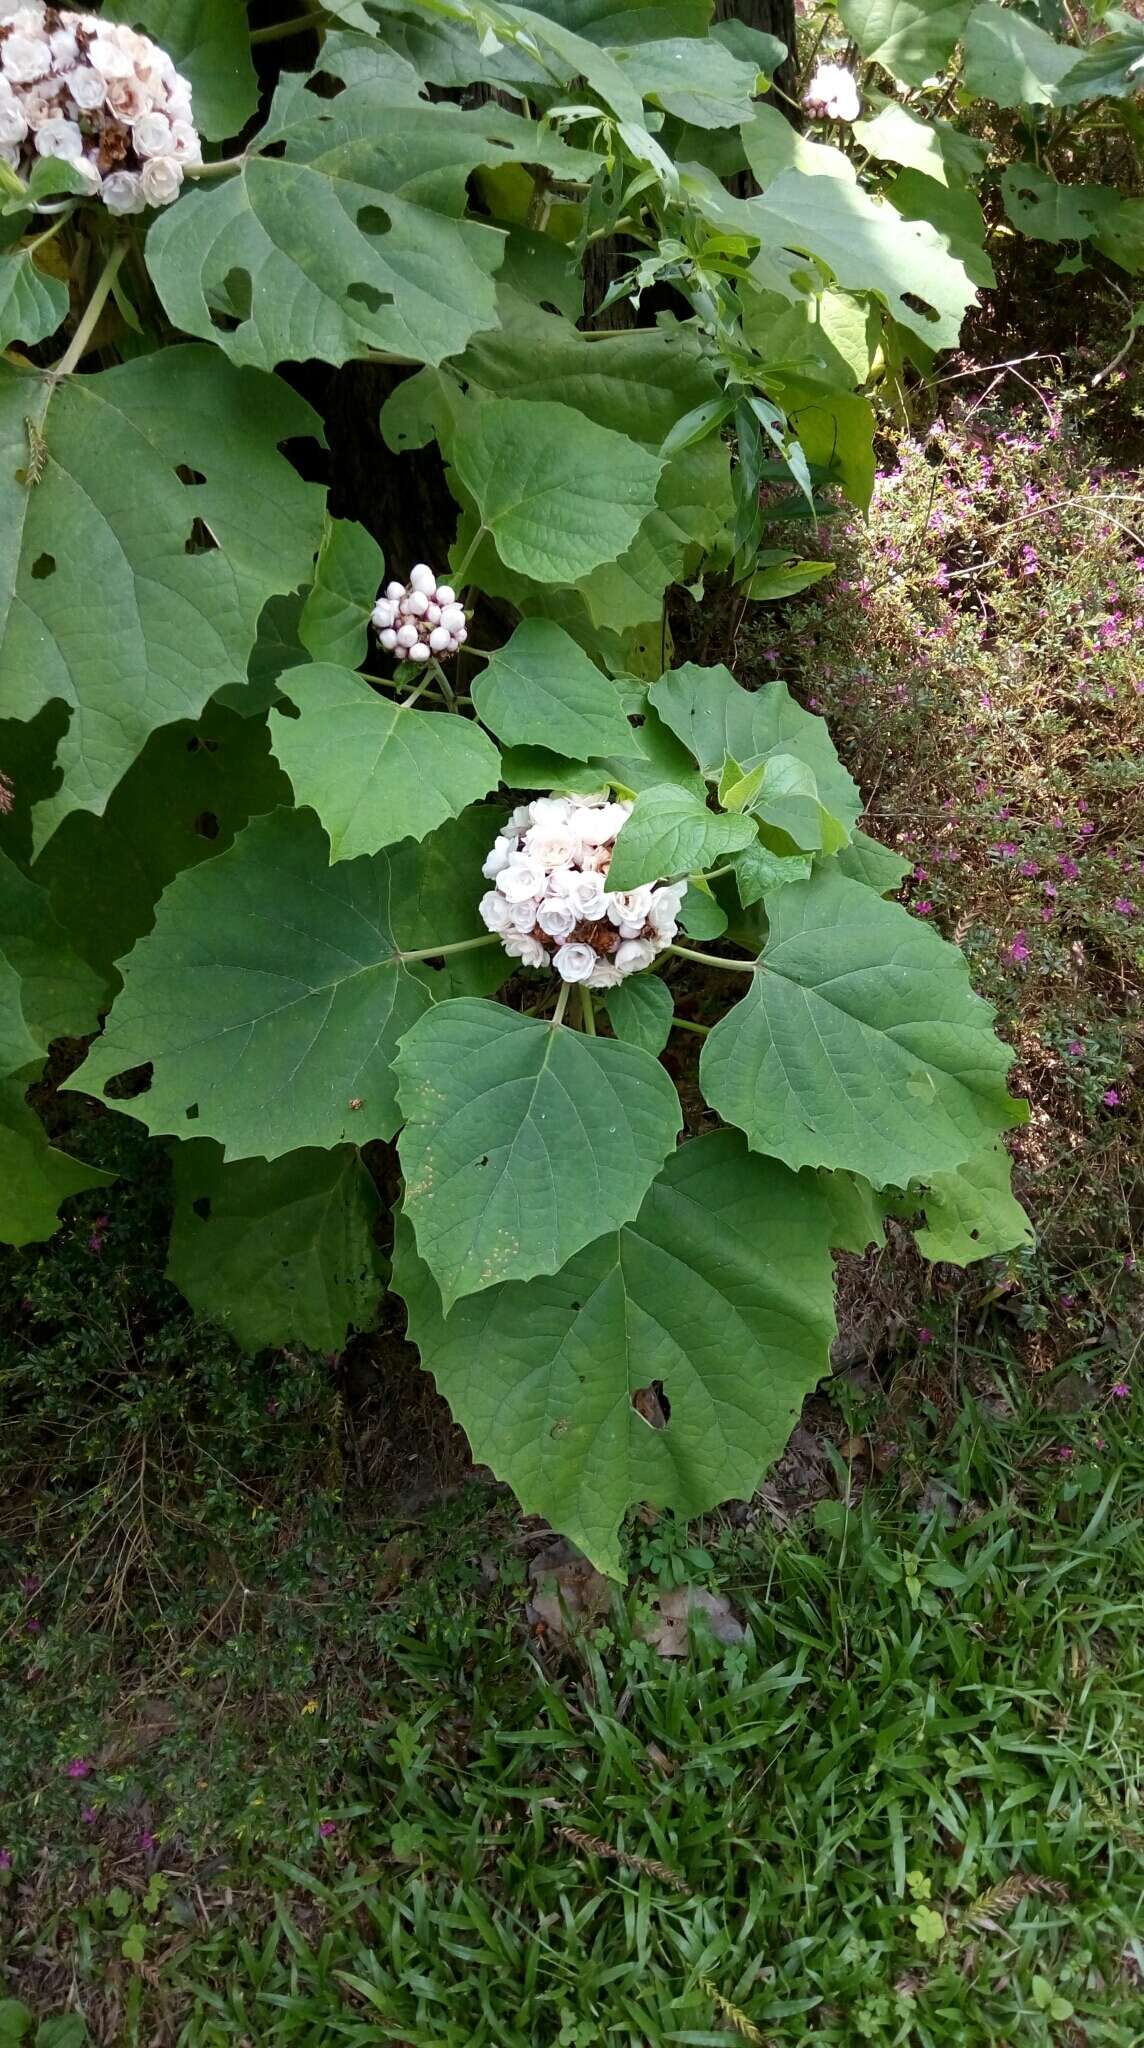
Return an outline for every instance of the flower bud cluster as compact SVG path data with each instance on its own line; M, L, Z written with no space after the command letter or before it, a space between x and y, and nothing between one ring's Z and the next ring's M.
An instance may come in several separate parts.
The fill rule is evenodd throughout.
M412 567L407 585L392 580L375 603L371 617L382 647L402 659L421 661L454 655L467 637L466 615L452 587L438 583L433 571L424 563Z
M563 980L602 990L616 987L628 975L646 969L674 937L687 882L649 884L627 892L609 891L605 884L616 837L632 811L632 803L609 801L607 791L581 796L537 799L515 809L483 865L483 873L495 885L480 901L479 912L487 928L500 936L506 954L538 970L553 965Z
M803 94L803 103L813 117L849 122L857 121L860 111L860 99L854 75L844 66L827 62L818 64Z
M113 215L133 214L174 201L182 184L185 165L202 162L201 146L192 115L190 87L163 50L130 27L96 17L63 11L35 0L0 0L0 160L26 177L38 157L59 158L72 164Z

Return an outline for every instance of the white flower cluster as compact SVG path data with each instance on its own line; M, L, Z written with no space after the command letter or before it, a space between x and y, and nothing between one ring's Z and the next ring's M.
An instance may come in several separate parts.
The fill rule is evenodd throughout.
M407 584L391 581L374 605L371 617L382 647L404 659L422 661L454 654L467 637L466 615L452 587L438 583L434 573L425 563L413 566Z
M193 122L190 88L163 50L130 27L42 4L42 0L0 0L0 161L26 176L39 156L69 161L112 214L130 214L173 202L182 184L185 165L201 163L200 141Z
M853 123L860 115L860 100L857 85L853 74L843 66L822 61L817 67L804 92L803 102L811 116Z
M645 969L674 937L687 882L650 884L627 892L607 891L605 880L616 836L632 811L631 803L610 801L606 792L571 797L539 798L514 810L481 870L495 885L480 901L479 912L487 928L500 936L506 953L533 969L553 965L563 980L598 989L613 989L628 975Z

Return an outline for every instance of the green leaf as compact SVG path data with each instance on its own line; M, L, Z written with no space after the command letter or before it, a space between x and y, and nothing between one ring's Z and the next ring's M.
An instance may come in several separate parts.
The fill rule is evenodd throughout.
M1032 163L1016 163L1006 166L1000 181L1005 211L1012 225L1027 236L1052 243L1085 239L1100 232L1121 206L1120 196L1110 188L1092 184L1063 185Z
M1105 15L1106 25L1115 19L1116 31L1103 35L1080 54L1055 93L1055 105L1073 105L1099 97L1130 97L1140 93L1144 76L1144 26L1124 11L1113 16Z
M919 85L942 69L965 30L972 0L840 0L839 9L845 28L866 58L881 65L891 76L911 85Z
M882 1202L863 1177L835 1171L819 1171L817 1180L821 1193L832 1214L830 1241L833 1248L862 1255L872 1243L880 1248L885 1242Z
M384 557L380 546L364 528L352 521L328 519L314 570L314 581L304 603L298 629L301 642L315 661L337 663L354 670L366 657L369 641L368 622L384 573Z
M605 995L604 1005L616 1038L658 1057L668 1042L674 1015L674 1002L668 985L655 973L632 975Z
M887 196L905 218L926 220L944 240L954 255L964 264L967 274L977 287L991 289L997 284L994 267L984 247L987 229L983 212L974 194L966 190L953 190L916 171L904 170L887 186Z
M706 883L691 879L679 913L678 922L689 937L698 940L709 940L720 937L726 930L728 923L727 915ZM750 858L748 853L734 858Z
M820 801L815 775L807 763L794 755L773 753L762 765L761 780L749 799L750 812L789 841L789 847L781 843L774 850L785 853L790 850L836 852L847 842L847 830Z
M741 124L741 138L751 171L764 192L785 170L794 169L807 175L836 177L851 185L856 181L856 172L849 158L840 149L802 135L776 106L762 103L752 107L750 118ZM746 210L740 217L744 227L749 225L751 214Z
M154 1067L148 1089L117 1104L155 1134L216 1138L228 1157L276 1157L296 1149L392 1137L398 1120L391 1059L399 1036L432 1001L426 970L411 974L398 957L391 912L392 868L386 853L330 865L328 842L312 812L277 811L248 825L227 852L174 878L159 904L154 928L122 963L124 983L101 1037L66 1086L99 1095L113 1076L147 1063Z
M672 784L661 784L638 793L632 813L618 835L606 877L609 890L631 890L648 883L694 873L717 864L725 857L749 845L758 835L753 819L711 811L703 800Z
M918 1201L925 1211L925 1227L914 1233L919 1248L927 1259L964 1265L1032 1244L1035 1238L1025 1211L1010 1191L1012 1161L1004 1145L998 1142L975 1155L954 1173L933 1176L927 1194Z
M29 246L13 246L0 253L0 349L6 349L16 339L30 347L44 340L56 331L68 311L69 294L66 282L38 267Z
M22 2001L4 1998L0 2002L0 2048L14 2048L23 2041L32 2019L31 2011Z
M745 595L753 601L774 601L790 597L815 584L834 571L835 562L802 559L796 556L783 555L780 562L760 568L755 568L745 588Z
M831 813L850 827L862 812L861 794L838 758L824 721L796 704L784 683L770 682L753 692L743 688L723 665L706 668L688 663L662 676L649 690L650 701L667 726L692 752L705 774L715 777L730 754L747 770L771 755L793 755L813 769L820 799Z
M752 1147L795 1166L832 1166L860 1172L876 1187L956 1170L1001 1131L1023 1120L1024 1108L1008 1096L1004 1078L1014 1054L993 1035L991 1006L971 992L966 962L959 952L899 906L824 866L809 881L784 888L765 899L770 935L743 999L718 1023L704 1044L699 1077L707 1100L725 1119L744 1130Z
M358 673L329 664L292 669L282 681L286 694L301 714L294 718L277 709L269 714L274 752L293 785L297 801L315 810L329 838L332 862L372 853L409 836L417 840L495 788L501 776L498 751L474 722L454 714L423 710L381 697Z
M0 1242L17 1246L50 1238L57 1228L61 1201L76 1194L107 1183L110 1177L51 1145L38 1116L25 1100L22 1083L10 1080L0 1083Z
M225 1165L218 1147L204 1140L178 1146L175 1153L175 1202L167 1274L197 1312L218 1322L248 1351L298 1342L317 1352L339 1352L351 1327L366 1328L373 1322L383 1284L373 1230L381 1207L371 1177L353 1147L291 1152L271 1162L256 1159Z
M456 471L505 565L541 582L573 582L623 552L654 505L662 461L625 436L597 426L564 404L503 399L480 407L453 438L452 456Z
M290 785L272 760L266 723L211 704L198 722L181 721L154 733L110 798L102 817L78 810L65 819L36 862L34 878L50 891L53 907L73 945L113 988L120 985L114 963L151 925L158 896L177 872L222 853L251 816L290 802Z
M542 746L578 760L610 753L624 754L636 741L614 685L560 626L546 619L526 619L518 625L506 645L495 654L471 688L472 701L482 721L508 746Z
M964 84L970 93L1005 107L1058 104L1058 89L1078 62L1077 50L1059 43L1014 8L993 4L993 0L982 0L970 17L964 36Z
M852 133L871 154L881 160L915 170L946 187L953 182L979 177L988 155L983 146L951 124L931 117L924 119L893 100L888 102L873 117L853 123Z
M366 78L327 100L295 88L287 73L269 125L233 177L201 183L154 220L147 234L146 259L160 297L175 326L216 342L235 362L271 368L279 361L315 358L336 365L372 349L417 362L437 363L463 349L474 332L495 323L493 275L503 255L503 231L464 217L467 177L478 165L529 160L580 170L580 157L517 116L491 106L469 111L419 102L403 66L390 82ZM285 143L284 155L257 153Z
M839 849L833 859L839 872L884 896L895 893L910 870L910 862L861 831L855 831L849 844Z
M27 720L52 699L66 701L72 715L60 747L61 787L36 810L40 844L74 808L99 812L153 730L180 718L195 717L221 685L243 681L263 604L309 577L319 527L322 492L301 480L278 450L283 439L315 432L316 415L280 381L233 369L206 347L171 347L99 373L69 377L57 386L47 376L0 366L0 531L0 654L7 677L6 712ZM47 452L39 482L24 483L30 417Z
M733 864L740 901L744 908L749 908L771 892L792 882L807 880L812 872L812 857L805 853L778 852L760 841L734 857Z
M489 886L480 869L497 835L505 829L506 805L497 802L471 805L459 818L449 820L419 843L409 840L389 850L391 914L395 939L407 951L461 942L482 931L477 905ZM498 946L487 946L447 958L441 968L433 970L432 987L439 1001L446 995L490 995L507 980L514 965Z
M963 265L949 251L943 239L925 221L905 221L892 206L840 178L807 177L796 170L787 170L774 180L763 199L750 202L763 239L803 253L826 266L836 282L849 291L876 291L900 325L919 335L931 349L957 346L964 314L976 297Z
M42 2021L38 2027L35 2038L35 2048L85 2048L90 2039L84 2018L80 2014L66 2013Z
M620 66L645 99L651 99L666 112L703 130L733 127L749 116L760 68L753 59L744 61L711 37L701 41L679 38L656 42L643 42L617 54Z
M27 878L5 853L0 853L0 1079L38 1069L52 1041L61 1036L82 1036L95 1027L103 991L102 979L74 952L42 886Z
M541 1513L606 1573L622 1575L618 1529L628 1507L648 1500L688 1520L729 1497L749 1498L785 1444L804 1398L827 1370L833 1329L830 1215L814 1183L750 1155L736 1134L721 1130L693 1140L673 1153L631 1224L596 1240L552 1278L503 1286L443 1313L437 1288L414 1250L408 1220L398 1221L394 1283L408 1305L410 1334L480 1459L511 1485L525 1512ZM672 1409L666 1427L655 1430L631 1405L634 1392L660 1381Z
M554 1272L596 1235L632 1218L680 1128L679 1105L670 1079L654 1059L636 1047L554 1026L491 1003L463 999L438 1005L405 1033L397 1057L399 1100L406 1122L398 1147L406 1183L405 1208L445 1303L505 1281Z
M250 51L249 32L244 10L231 0L105 0L102 15L142 30L166 51L191 84L195 123L201 133L214 141L237 135L257 108L258 86Z

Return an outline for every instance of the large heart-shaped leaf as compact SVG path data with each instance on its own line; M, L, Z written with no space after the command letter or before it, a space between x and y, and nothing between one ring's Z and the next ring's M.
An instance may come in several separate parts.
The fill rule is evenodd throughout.
M340 1351L351 1326L367 1327L375 1316L383 1281L373 1231L380 1207L373 1181L353 1147L293 1152L271 1162L253 1159L225 1165L217 1145L197 1140L175 1151L175 1202L167 1274L198 1312L219 1322L247 1350L298 1343L320 1352Z
M839 9L845 28L865 57L881 65L891 76L911 85L920 85L942 68L965 29L973 0L839 0Z
M636 741L615 686L561 627L547 619L526 619L518 625L506 645L494 655L472 687L472 700L482 721L508 746L544 746L577 761L611 753L624 754Z
M408 1304L410 1335L470 1440L474 1455L511 1484L523 1510L542 1514L607 1573L623 1576L618 1531L626 1509L645 1500L673 1510L685 1521L729 1497L748 1498L785 1444L803 1399L827 1370L833 1329L832 1215L815 1181L750 1155L736 1134L722 1130L691 1141L672 1155L632 1223L597 1239L551 1278L501 1286L442 1313L441 1295L415 1250L408 1219L399 1219L393 1282ZM661 1384L671 1415L663 1429L653 1428L633 1406L634 1393Z
M296 1149L392 1137L398 1119L391 1060L398 1038L432 1001L423 969L415 976L403 965L392 933L390 859L383 853L330 867L327 838L311 812L277 811L248 825L226 854L177 876L160 901L154 929L121 964L124 985L101 1036L68 1086L99 1094L113 1076L149 1064L150 1085L117 1104L155 1134L216 1138L229 1158L274 1157Z
M927 926L827 864L809 879L766 896L769 938L743 998L714 1028L703 1047L699 1077L707 1100L725 1119L743 1129L752 1147L792 1166L836 1166L863 1174L875 1187L955 1170L999 1132L1023 1120L1024 1106L1009 1098L1004 1079L1014 1054L994 1036L992 1007L971 991L965 958Z
M572 1031L487 1002L464 999L440 1004L406 1032L397 1057L399 1100L406 1123L398 1147L406 1182L405 1205L422 1254L447 1304L507 1280L554 1272L596 1235L632 1218L679 1131L681 1118L675 1090L658 1061L637 1047Z
M378 544L367 530L353 521L328 519L315 566L313 582L301 611L298 635L315 662L336 662L352 669L358 667L368 653L368 622L384 573L384 557Z
M642 973L629 977L607 993L604 1000L609 1021L617 1038L657 1056L667 1044L674 1017L674 1002L670 989L657 974Z
M43 888L25 876L6 855L0 851L0 1079L37 1069L55 1037L83 1035L96 1026L103 982L73 950Z
M12 1079L0 1083L0 1242L18 1246L52 1237L58 1225L60 1204L67 1197L107 1183L109 1176L52 1146L37 1115L24 1099L23 1084Z
M68 310L69 296L67 285L63 280L39 268L29 247L19 245L6 248L0 255L0 349L5 349L16 339L30 347L55 332Z
M715 39L675 38L656 42L640 42L618 56L621 67L645 99L650 99L670 114L694 127L712 129L733 127L748 116L758 81L759 65L735 56Z
M662 460L623 435L598 426L564 404L504 399L480 406L453 437L452 457L456 472L505 564L540 582L573 582L624 552L654 505Z
M1078 50L1059 43L1015 8L993 4L993 0L982 0L970 17L964 37L964 84L970 92L1004 107L1057 104L1058 91L1078 62Z
M431 712L384 699L357 673L331 664L291 669L282 685L300 715L294 718L277 709L270 714L273 748L300 802L315 810L328 836L332 861L349 860L409 837L417 840L488 793L500 780L500 757L478 725L460 716Z
M750 845L757 837L757 827L752 818L720 814L709 809L703 800L671 784L661 784L638 793L632 813L618 835L607 874L609 890L630 890L651 882L695 873Z
M62 785L36 812L40 843L72 809L99 811L154 729L200 712L219 687L244 680L260 612L271 594L290 590L308 577L320 527L322 492L302 482L279 451L281 441L317 431L316 415L280 381L233 369L208 348L166 348L104 372L68 378L58 385L42 374L0 367L0 657L5 673L7 715L28 719L53 698L66 702L72 714L58 753ZM28 482L31 433L43 473Z
M1004 1145L999 1142L974 1155L954 1173L933 1175L927 1194L919 1196L915 1204L908 1195L901 1206L907 1211L917 1206L925 1209L925 1226L914 1233L917 1245L927 1259L963 1265L1012 1250L1035 1241L1028 1216L1011 1191L1012 1161Z
M860 792L839 761L825 721L803 710L790 695L785 684L772 682L753 692L744 689L723 665L707 668L688 663L662 676L648 693L659 716L694 755L706 775L718 776L728 755L748 770L772 755L791 755L803 761L813 770L820 799L834 816L851 826L863 809Z

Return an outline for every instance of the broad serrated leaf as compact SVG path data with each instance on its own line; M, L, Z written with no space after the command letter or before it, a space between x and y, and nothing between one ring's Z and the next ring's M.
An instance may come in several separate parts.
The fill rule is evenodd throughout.
M391 860L383 853L330 866L328 841L312 812L280 810L249 824L226 853L176 877L161 898L153 929L120 965L125 983L97 1043L67 1086L100 1095L115 1075L150 1064L150 1086L116 1104L155 1134L215 1138L229 1158L274 1157L296 1149L391 1137L398 1123L392 1057L398 1038L432 1001L425 969L414 975L401 963L393 934Z
M856 172L849 158L838 148L802 135L776 106L760 103L753 107L750 118L741 124L741 138L751 171L763 191L786 169L795 169L807 175L837 177L852 185L856 179ZM749 227L751 216L747 208L737 218L743 227Z
M1101 232L1121 207L1120 195L1111 188L1089 183L1063 185L1033 163L1009 164L1002 173L1000 184L1005 211L1012 225L1027 236L1052 243L1083 240Z
M632 1218L678 1133L681 1120L676 1092L662 1066L640 1049L530 1018L492 1003L463 999L437 1005L405 1033L397 1057L399 1103L406 1121L398 1145L406 1182L405 1207L445 1304L508 1280L554 1272L597 1234Z
M618 54L618 62L643 96L682 121L703 129L731 128L747 118L758 81L759 65L751 60L744 61L714 39L675 38L657 42L639 42Z
M374 1229L380 1206L372 1179L353 1147L295 1151L271 1162L256 1159L226 1164L217 1145L195 1140L175 1149L175 1203L166 1273L198 1312L218 1322L248 1351L298 1342L317 1352L340 1352L350 1327L365 1328L373 1321L383 1285Z
M668 985L656 974L642 973L629 977L605 995L604 1005L616 1038L638 1047L657 1057L668 1042L674 1015L674 1001Z
M503 779L510 788L563 791L575 793L608 784L627 796L668 781L702 800L706 785L687 752L651 709L630 733L631 753L595 758L588 762L570 762L554 752L540 748L507 749L502 758Z
M215 140L237 135L257 108L258 84L253 65L245 10L233 0L104 0L103 15L142 30L164 49L191 84L195 124L202 134Z
M952 189L916 171L904 170L895 177L887 188L887 196L906 218L927 220L943 238L965 267L968 275L979 288L992 289L996 283L994 267L984 247L987 228L981 206L972 191Z
M673 1510L684 1521L731 1497L748 1499L786 1442L803 1400L827 1370L834 1327L830 1212L814 1180L751 1156L735 1133L722 1131L700 1137L674 1152L632 1223L593 1242L553 1277L502 1286L442 1313L441 1296L415 1250L408 1219L398 1221L394 1283L408 1305L410 1335L470 1440L474 1455L510 1484L525 1511L542 1514L605 1572L622 1575L618 1531L626 1509L644 1501ZM632 1405L635 1392L661 1384L671 1411L666 1427L656 1430Z
M505 829L507 805L492 802L472 805L458 818L449 820L419 843L410 840L388 850L391 912L395 939L404 950L463 942L483 929L477 906L490 885L480 869L497 835ZM490 995L503 984L516 967L499 946L487 946L449 956L433 973L433 989L439 1001L446 995Z
M703 800L672 784L660 784L638 793L632 813L618 835L606 876L609 890L630 890L651 882L691 874L719 864L723 859L749 845L758 835L754 819L711 811Z
M472 701L482 721L507 745L515 747L541 746L579 760L615 752L623 755L635 740L615 686L560 626L546 619L526 619L518 625L507 643L492 658L471 687Z
M911 85L919 85L942 69L965 29L973 0L839 0L839 11L846 29L866 58L881 65L891 76Z
M1104 35L1083 50L1055 92L1055 105L1073 105L1102 96L1127 97L1140 93L1144 82L1144 25L1125 11L1118 11L1115 16L1109 14L1104 17L1106 27L1115 20L1115 31Z
M60 1202L73 1195L107 1183L110 1177L51 1145L38 1116L25 1100L23 1086L12 1079L0 1083L0 1242L18 1246L51 1238L58 1226Z
M794 882L808 879L812 871L812 857L805 853L778 852L760 840L733 858L732 864L740 901L745 909L759 902L772 891Z
M48 843L35 866L35 879L50 891L53 907L75 946L113 988L120 985L114 963L150 927L158 897L177 873L223 852L250 817L290 801L290 785L272 759L266 723L211 704L198 722L182 721L155 733L114 791L101 818L86 812L72 812Z
M834 856L834 863L839 872L884 896L895 893L911 868L911 862L861 831L855 831L848 845L839 849Z
M95 1028L104 987L102 980L73 949L43 887L26 877L5 853L0 853L0 1078L29 1073L38 1067L53 1040L61 1036L80 1036Z
M211 349L189 346L161 350L103 372L53 382L47 375L0 367L0 654L7 677L6 711L27 720L53 698L66 702L72 715L59 750L62 784L37 808L36 827L41 844L72 809L99 811L154 729L200 712L221 685L244 681L262 607L273 593L288 591L309 576L319 530L323 493L300 479L279 451L281 441L316 432L316 415L280 381L232 369ZM38 483L25 483L30 418L43 440L43 469Z
M453 437L451 460L504 564L540 582L573 582L625 551L654 505L662 461L624 435L599 427L565 404L506 399L482 405Z
M668 460L656 488L656 507L640 527L630 547L613 563L605 563L577 584L593 623L618 633L661 617L665 592L672 583L686 579L689 562L716 541L733 510L729 449L717 436Z
M970 16L964 37L964 83L969 92L1003 107L1057 104L1058 90L1077 64L1079 51L1057 42L1013 7L996 5L992 0L982 0Z
M718 775L728 754L748 770L770 755L791 755L806 763L814 773L820 799L830 812L849 827L861 814L862 798L855 784L839 761L824 720L803 710L791 697L785 683L771 682L752 692L743 688L723 665L708 668L687 664L662 676L649 690L650 700L662 720L693 754L706 775Z
M883 1197L878 1196L864 1177L838 1171L820 1170L815 1177L823 1198L831 1210L832 1219L830 1241L834 1250L847 1250L861 1256L871 1244L881 1247L886 1242L883 1221Z
M493 790L501 777L498 751L474 722L451 713L440 713L385 699L356 672L326 663L291 670L283 680L284 693L299 711L295 718L278 709L269 714L274 752L292 784L298 802L314 809L329 838L331 861L351 860L407 838L419 839Z
M13 246L0 252L0 350L17 340L31 347L56 331L68 311L70 294L64 281L38 267L28 246Z
M359 666L368 652L368 622L384 573L384 555L371 533L353 521L328 519L314 570L314 579L303 606L298 628L300 640L315 662L338 663L353 670Z
M1025 1119L1024 1106L1009 1097L1004 1080L1014 1054L993 1035L991 1006L972 992L963 955L909 913L827 867L765 899L770 934L743 998L716 1026L704 1044L699 1077L706 1099L719 1114L745 1132L752 1147L795 1166L830 1166L859 1172L877 1187L955 1170L1001 1131Z
M982 1258L995 1256L1035 1242L1027 1213L1011 1192L1012 1161L1004 1145L999 1142L974 1155L954 1173L935 1175L916 1205L925 1209L925 1226L914 1233L918 1248L931 1261L945 1261L963 1266Z
M988 155L984 147L949 123L917 115L895 101L888 101L874 116L855 123L852 132L866 150L881 161L911 168L945 186L965 179L979 177Z
M793 755L777 753L770 756L762 765L761 782L750 798L748 810L779 837L762 834L779 854L791 851L833 853L847 842L847 829L820 801L816 778L807 763Z
M794 169L785 171L770 184L763 199L749 202L763 239L824 263L837 283L849 291L875 291L901 325L919 336L931 350L956 346L966 311L975 301L976 293L963 265L950 252L943 238L924 221L905 221L890 204L839 178L809 177Z

